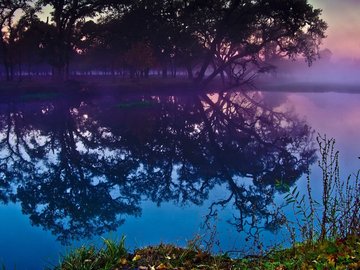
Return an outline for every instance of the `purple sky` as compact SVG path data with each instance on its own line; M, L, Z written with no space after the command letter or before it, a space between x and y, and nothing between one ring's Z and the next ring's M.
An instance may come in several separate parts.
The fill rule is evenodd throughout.
M308 0L315 8L321 8L323 11L323 19L328 23L327 38L323 43L323 48L329 48L333 53L333 57L337 59L340 58L355 58L360 59L360 0Z

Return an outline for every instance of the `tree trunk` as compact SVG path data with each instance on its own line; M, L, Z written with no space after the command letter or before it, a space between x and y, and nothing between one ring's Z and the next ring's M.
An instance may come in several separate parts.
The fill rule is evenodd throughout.
M162 70L162 76L163 78L167 78L167 67L163 67Z
M10 71L10 80L13 81L14 77L14 67L12 63L12 60L9 65Z
M6 81L10 81L10 77L8 64L6 60L7 59L4 59L3 66L4 66L4 70L6 79Z
M134 79L135 77L135 69L134 68L130 68L129 71L130 75L130 79Z
M64 67L56 67L52 69L52 76L55 81L64 81L65 75L65 71Z
M114 82L116 78L115 73L115 66L113 62L111 64L111 71L112 79Z
M18 64L19 76L19 81L23 80L22 79L22 68L21 59Z
M191 65L187 65L186 68L188 75L188 79L193 80L194 79L193 72Z
M69 63L67 61L65 68L64 76L65 75L64 77L65 79L69 79L70 73L69 67Z

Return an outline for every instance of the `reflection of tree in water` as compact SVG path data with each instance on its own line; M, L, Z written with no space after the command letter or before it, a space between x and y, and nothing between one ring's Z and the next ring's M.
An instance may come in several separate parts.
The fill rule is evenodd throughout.
M124 222L124 215L139 215L141 211L140 204L142 199L149 199L159 204L164 201L184 203L202 204L213 187L218 184L226 184L230 196L222 201L213 203L209 216L216 212L216 207L232 203L239 211L234 221L238 229L242 229L247 216L253 216L269 220L271 214L267 207L272 202L275 191L274 185L276 180L292 185L306 171L307 165L315 159L310 128L304 123L288 112L281 112L272 105L266 104L259 93L249 94L224 93L211 96L205 95L184 98L172 97L151 97L134 100L83 102L75 100L70 104L64 101L20 106L7 106L1 113L1 142L0 200L6 201L10 198L21 203L24 213L28 214L34 224L40 225L56 234L63 241L99 234L114 229ZM242 184L244 178L250 178L247 185Z
M24 121L30 120L26 125L18 125L13 121L4 123L3 128L15 130L1 142L7 148L3 151L8 154L4 160L14 162L2 174L6 175L7 183L15 182L16 188L15 200L20 202L24 213L29 214L32 222L36 225L40 225L58 235L59 239L65 241L74 238L85 237L115 229L125 221L121 214L140 215L139 200L141 195L134 193L128 182L124 181L122 185L116 185L115 180L122 175L128 175L134 167L131 160L122 161L115 157L116 152L105 156L106 149L100 150L100 144L95 144L91 137L86 135L81 129L84 122L84 116L78 114L79 104L58 104L43 104L31 111L12 113L11 115L19 114ZM116 167L116 171L107 171L104 165ZM8 200L9 196L3 198Z
M212 149L217 168L221 173L229 191L229 198L212 203L209 214L207 218L217 214L217 206L224 207L232 202L238 213L233 214L233 223L239 231L244 230L244 225L259 226L262 218L267 228L274 230L281 222L272 207L276 181L292 185L306 171L309 164L315 161L315 150L312 143L312 132L305 122L301 121L289 112L282 112L264 102L258 92L252 95L225 93L212 99L205 97L207 106L203 106L204 123Z

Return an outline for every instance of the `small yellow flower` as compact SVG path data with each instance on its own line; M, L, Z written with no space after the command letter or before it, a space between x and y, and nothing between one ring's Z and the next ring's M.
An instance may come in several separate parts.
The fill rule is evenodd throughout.
M126 258L121 258L120 260L119 258L119 263L122 265L126 265L128 263Z
M334 257L330 255L330 256L327 257L327 259L329 266L332 266L330 267L335 266L335 257Z
M162 270L167 269L166 265L165 265L162 263L160 264L156 267L156 270Z
M133 261L137 261L142 257L140 255L136 254L132 260Z

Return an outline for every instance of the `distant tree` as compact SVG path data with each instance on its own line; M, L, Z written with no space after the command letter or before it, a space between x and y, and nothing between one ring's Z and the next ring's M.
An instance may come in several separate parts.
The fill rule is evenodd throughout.
M0 32L1 30L0 45L1 55L3 59L2 60L5 70L7 80L12 80L14 76L14 68L15 46L16 39L18 38L18 34L25 25L27 20L27 16L32 15L33 11L30 5L31 0L2 0L0 3ZM22 13L20 19L15 19L15 14L18 12Z
M158 4L149 4L154 11L154 17L147 25L152 25L149 37L154 45L157 58L163 68L163 75L165 78L168 67L170 67L172 75L176 76L176 69L178 66L187 70L189 79L193 79L193 69L201 58L203 56L204 50L203 46L199 43L198 38L196 22L191 19L192 10L188 10L188 1L169 1L165 0L161 1L154 1Z
M101 23L101 31L100 35L102 39L102 43L99 51L102 56L103 54L111 67L112 72L117 68L133 69L135 55L130 56L132 50L134 52L135 47L144 46L150 49L150 40L146 31L148 26L146 20L147 16L147 12L143 9L136 7L136 2L135 1L127 11L120 10L108 18L105 18ZM140 65L139 61L136 65ZM133 57L133 60L129 59Z
M194 12L191 7L189 9L189 1L180 1L158 0L154 1L146 0L140 0L133 6L131 11L125 16L127 23L126 29L136 29L135 34L139 36L141 41L144 37L150 41L153 48L155 57L160 69L162 70L162 76L167 78L169 70L175 77L177 66L185 67L188 72L188 78L193 79L193 69L201 58L203 54L204 48L198 39L198 25L196 20L192 16Z
M14 64L16 64L19 75L21 77L24 71L30 77L33 72L38 73L41 69L46 68L44 71L48 69L48 66L45 60L49 58L46 54L46 45L49 41L49 37L54 31L53 27L44 22L39 20L38 16L34 16L30 17L23 17L19 22L16 27L17 31L16 36L16 40L12 48L16 53L14 56Z
M325 62L329 62L331 59L333 54L331 50L327 48L324 49L319 52L320 59Z
M107 60L105 56L102 52L103 40L102 25L97 23L92 20L77 23L76 28L76 35L79 35L75 42L75 47L78 52L75 58L75 65L77 70L86 73L93 69L97 69L100 65L101 67L104 61L105 63Z
M53 57L49 63L54 67L54 75L60 80L65 78L69 72L70 59L73 52L75 42L74 37L75 28L78 21L87 18L91 18L103 10L110 6L111 3L115 3L118 5L125 1L105 0L38 0L37 3L40 6L50 5L53 9L51 14L53 22L54 22L56 31L51 46Z
M133 44L131 48L125 53L124 58L125 63L129 66L131 77L137 76L137 77L141 76L142 77L148 77L150 68L155 65L155 61L154 54L152 48L150 44L146 42L140 42Z

